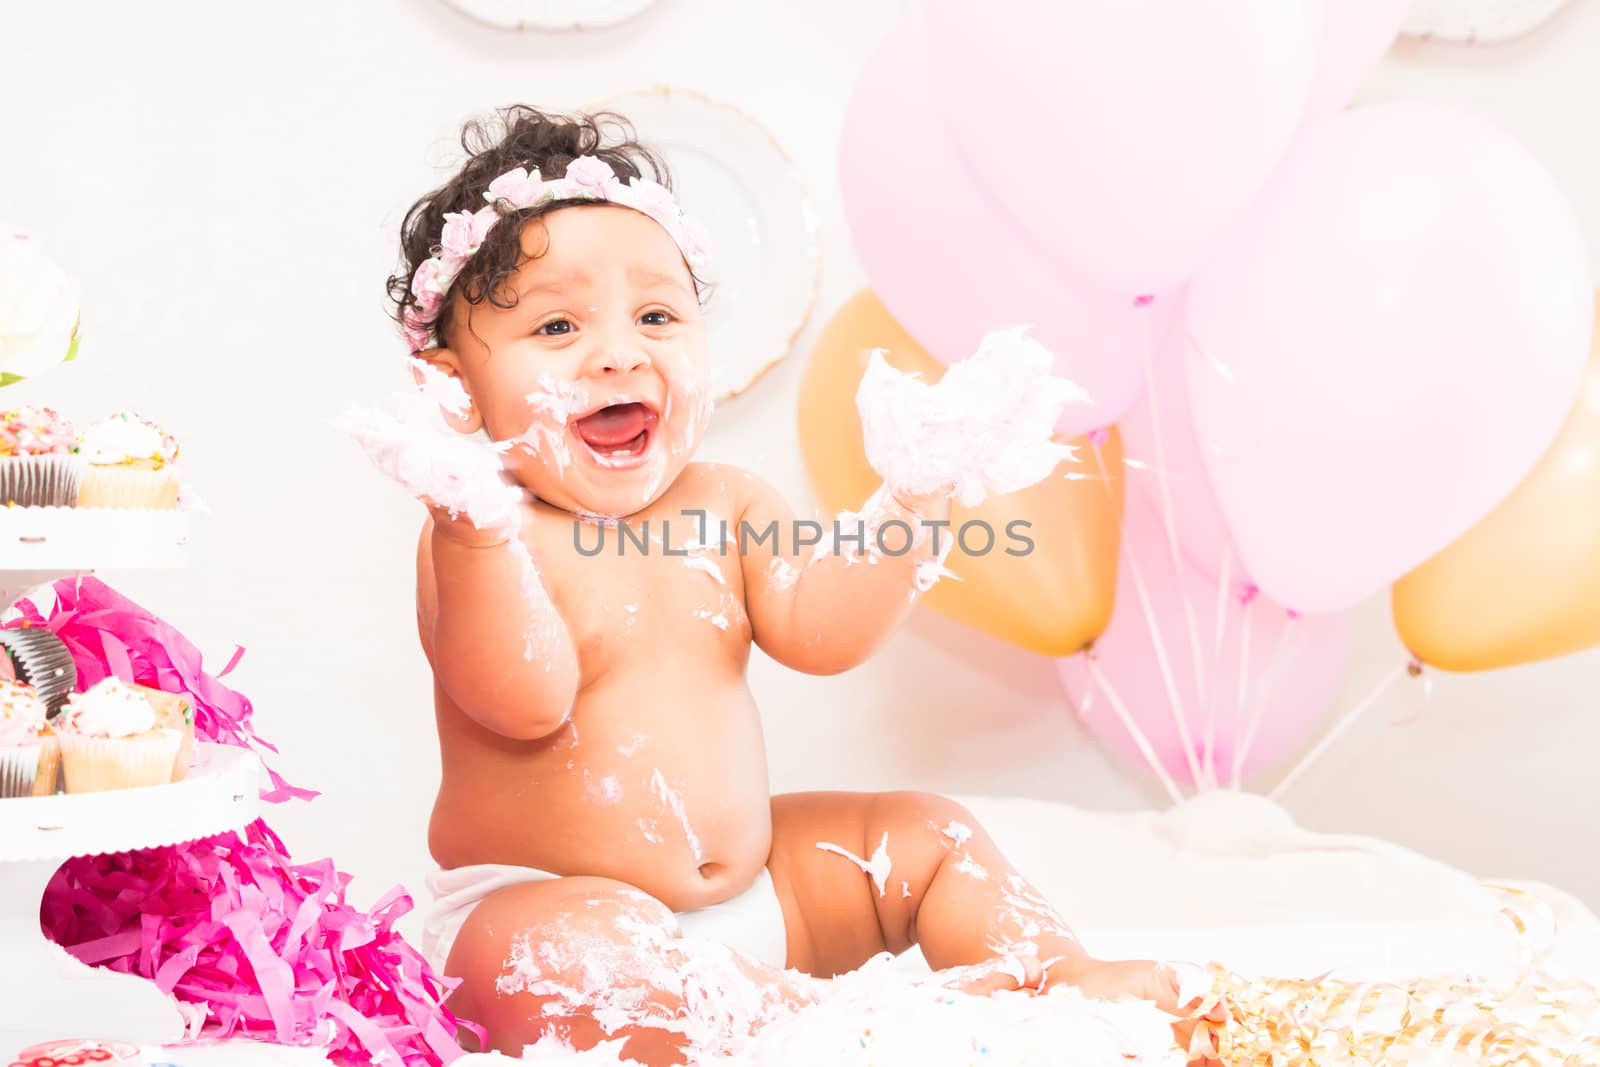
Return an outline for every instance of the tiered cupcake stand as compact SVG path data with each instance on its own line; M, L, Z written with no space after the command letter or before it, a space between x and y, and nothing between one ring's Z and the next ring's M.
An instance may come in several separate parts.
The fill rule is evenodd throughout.
M173 1000L145 979L85 965L43 936L39 917L45 887L65 859L187 842L245 826L257 815L261 770L258 758L245 750L202 742L196 745L194 766L184 781L156 787L98 793L0 800L0 1053L52 1039L110 1037L151 1046L180 1039L185 1024ZM104 569L174 568L184 566L193 518L186 510L151 512L54 508L0 508L0 604L7 607L42 583ZM52 595L47 588L32 595L46 600Z

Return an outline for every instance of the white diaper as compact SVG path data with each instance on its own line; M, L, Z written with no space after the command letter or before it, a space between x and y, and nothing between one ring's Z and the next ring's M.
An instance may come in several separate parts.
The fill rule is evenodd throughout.
M749 959L780 969L787 963L786 928L781 907L768 869L762 868L751 887L725 902L675 915L681 935L717 942ZM488 895L508 886L554 879L558 876L536 869L509 865L483 864L436 871L426 881L435 903L424 920L422 944L425 957L437 972L442 973L453 943L471 911Z

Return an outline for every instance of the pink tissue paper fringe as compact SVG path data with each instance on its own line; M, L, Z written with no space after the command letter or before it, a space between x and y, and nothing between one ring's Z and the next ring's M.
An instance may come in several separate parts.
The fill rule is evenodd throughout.
M454 1036L460 1027L478 1030L441 1006L457 983L435 973L418 952L393 930L393 923L412 908L412 899L398 886L366 913L344 902L349 877L328 861L292 864L281 841L260 819L241 831L180 845L69 860L55 875L45 894L40 918L46 935L84 962L148 978L180 1002L204 1011L200 1037L242 1036L323 1048L336 1064L444 1065L462 1054ZM250 701L218 680L238 663L242 648L216 677L203 671L199 651L172 627L93 577L60 580L54 586L57 602L47 619L25 600L16 626L46 627L68 644L83 688L108 676L190 696L194 704L199 739L276 753L252 731ZM290 785L269 769L272 785L263 800L310 799L318 794Z

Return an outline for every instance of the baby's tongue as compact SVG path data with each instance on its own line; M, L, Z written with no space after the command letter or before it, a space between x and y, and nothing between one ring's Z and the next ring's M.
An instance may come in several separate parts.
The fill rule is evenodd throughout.
M609 406L576 421L573 428L583 441L596 448L617 448L637 438L646 428L647 407L638 403L628 403Z

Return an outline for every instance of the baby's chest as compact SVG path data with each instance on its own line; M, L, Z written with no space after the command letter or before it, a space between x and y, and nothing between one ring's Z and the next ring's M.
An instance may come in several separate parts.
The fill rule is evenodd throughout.
M745 650L750 632L738 559L731 544L724 549L700 542L692 528L601 527L592 523L577 523L557 541L541 536L540 557L546 585L569 628L581 656L698 648Z

